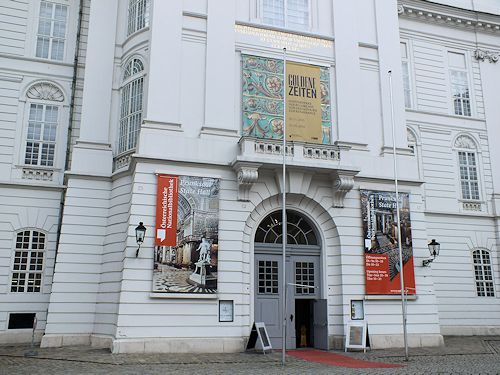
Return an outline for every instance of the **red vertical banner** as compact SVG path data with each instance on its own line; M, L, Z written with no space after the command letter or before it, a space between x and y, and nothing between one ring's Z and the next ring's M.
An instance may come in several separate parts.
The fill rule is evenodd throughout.
M155 240L155 246L176 246L177 222L178 200L178 176L164 175L159 174L157 180L156 213Z

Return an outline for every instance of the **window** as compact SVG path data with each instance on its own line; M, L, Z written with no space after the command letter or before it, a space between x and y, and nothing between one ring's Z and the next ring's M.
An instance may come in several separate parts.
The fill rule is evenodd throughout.
M45 245L45 234L34 230L26 230L17 233L16 242L16 246L12 271L11 292L41 292L44 253Z
M408 48L407 43L401 41L400 45L401 49L402 64L403 86L404 90L405 108L412 108L412 95L410 81L410 70L408 52Z
M448 60L450 79L451 96L453 104L454 112L455 115L471 116L471 107L470 90L469 86L465 55L460 53L448 52Z
M136 58L132 58L126 65L124 73L124 84L121 90L121 103L118 154L130 150L135 149L142 120L143 94L143 75L144 67L142 61Z
M53 105L39 104L31 104L29 112L28 130L27 131L25 156L24 163L28 165L48 166L52 167L54 163L57 124L58 120L58 107Z
M477 296L482 297L494 297L494 289L492 273L491 261L489 252L485 250L474 250L473 253L473 258L475 281L476 286Z
M458 154L459 160L460 178L462 195L462 199L479 200L479 184L477 171L476 156L475 152L459 151Z
M128 21L127 36L148 26L149 24L149 0L130 0L128 10Z
M297 285L294 292L298 295L315 295L315 282L314 277L315 271L314 262L295 262L295 282ZM297 286L299 285L303 285L305 287ZM309 288L305 286L311 286Z
M62 61L64 57L64 50L66 34L67 14L67 6L59 4L43 1L40 2L40 10L36 48L36 57L44 58L54 60Z
M292 29L305 30L309 29L310 9L309 0L263 0L263 22L266 24L279 27L284 27Z
M311 225L304 217L293 211L286 210L287 220L287 243L290 245L317 245L318 241L314 231ZM257 229L255 237L255 243L262 243L277 244L282 243L282 215L281 211L276 211L264 218Z
M266 261L258 260L258 294L278 294L278 275L278 261Z
M417 138L414 132L408 128L407 129L407 136L408 148L411 150L412 154L416 155L417 153Z

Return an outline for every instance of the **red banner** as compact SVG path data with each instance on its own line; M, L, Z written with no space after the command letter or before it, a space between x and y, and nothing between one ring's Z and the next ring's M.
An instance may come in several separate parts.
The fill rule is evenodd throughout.
M156 246L176 246L177 219L178 203L178 177L169 175L158 175L156 205L156 213L155 242Z
M400 193L397 205L395 193L389 192L360 190L364 238L366 294L401 294L401 272L398 236L401 236L402 257L404 280L404 289L407 294L416 294L415 283L410 214L409 193ZM400 220L400 227L398 231L396 206L399 206Z

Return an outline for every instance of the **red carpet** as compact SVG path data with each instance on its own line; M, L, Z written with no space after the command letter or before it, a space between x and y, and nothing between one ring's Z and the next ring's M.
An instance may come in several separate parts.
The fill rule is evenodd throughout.
M305 350L291 350L287 351L288 355L301 359L312 362L335 366L351 368L389 368L404 367L400 365L366 361L353 358L343 355L312 349L307 349Z

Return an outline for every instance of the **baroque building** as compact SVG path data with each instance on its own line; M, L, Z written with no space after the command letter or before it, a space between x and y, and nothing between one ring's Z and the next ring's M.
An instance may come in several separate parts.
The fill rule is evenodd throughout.
M37 338L44 347L81 344L108 347L114 352L231 352L244 350L254 322L265 322L273 348L282 347L282 317L286 317L287 347L342 348L350 319L362 318L367 323L371 348L403 346L400 275L404 269L410 346L441 346L444 335L500 335L500 146L500 108L497 93L500 82L500 7L495 0L368 0L349 2L342 0L194 0L174 1L6 0L0 6L0 172L0 343L28 342L35 317ZM398 162L401 226L396 225L393 144ZM282 189L286 190L286 264L282 264ZM440 254L429 263L428 243L435 238L441 245ZM142 222L146 229L144 241L137 243L136 228ZM404 256L400 264L397 250L399 241ZM282 134L291 136L283 147Z

